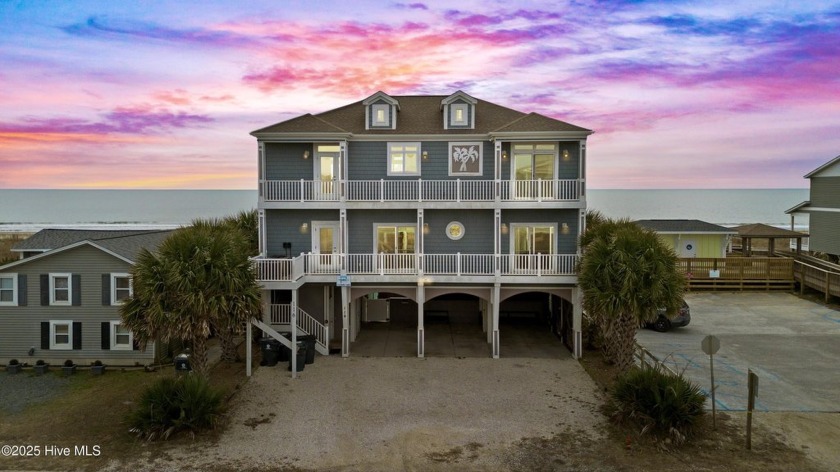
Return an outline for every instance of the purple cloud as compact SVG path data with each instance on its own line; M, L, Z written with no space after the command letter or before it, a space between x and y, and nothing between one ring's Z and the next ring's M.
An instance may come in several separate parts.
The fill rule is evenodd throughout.
M252 38L230 32L206 29L173 29L146 22L130 21L115 21L105 18L91 16L83 23L72 24L61 28L64 32L75 36L90 37L121 38L127 40L145 39L150 40L160 40L197 45L220 46L244 46L252 43Z
M213 122L212 118L206 116L166 110L153 110L141 107L119 107L108 113L99 121L90 121L73 118L48 118L26 117L21 119L19 123L0 123L0 133L31 134L74 134L97 135L124 134L145 135L198 126Z

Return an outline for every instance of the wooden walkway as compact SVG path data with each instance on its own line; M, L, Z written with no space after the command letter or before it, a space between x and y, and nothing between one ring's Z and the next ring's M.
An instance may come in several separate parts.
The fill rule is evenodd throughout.
M793 290L795 285L794 272L794 260L788 258L766 257L734 257L732 258L681 258L678 263L678 268L684 272L688 280L688 290Z

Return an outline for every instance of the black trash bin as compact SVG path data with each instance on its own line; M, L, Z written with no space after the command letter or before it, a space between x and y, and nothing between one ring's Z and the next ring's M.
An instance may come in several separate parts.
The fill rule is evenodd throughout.
M281 362L288 362L291 356L291 352L289 348L282 344L280 344L279 350L279 355L278 360ZM285 333L281 333L282 336L291 342L292 335L288 332L283 332Z
M315 359L315 343L317 339L315 335L304 335L302 336L298 336L298 340L304 343L306 348L306 353L305 357L306 359L305 364L313 364Z
M296 371L299 372L304 370L306 362L306 346L304 342L298 341L297 344L297 348ZM293 360L290 358L288 370L292 372Z
M262 358L260 365L265 366L274 366L278 363L280 352L282 345L278 340L270 337L260 338L260 343Z

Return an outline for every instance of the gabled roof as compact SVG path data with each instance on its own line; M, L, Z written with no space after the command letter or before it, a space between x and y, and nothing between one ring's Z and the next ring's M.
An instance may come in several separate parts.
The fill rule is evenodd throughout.
M737 234L736 230L717 225L699 220L687 219L651 219L649 220L637 220L635 223L645 228L650 229L659 233L695 233L718 234Z
M444 105L448 105L458 99L461 99L471 104L474 104L478 101L473 97L460 90L459 90L451 95L441 100L441 104L440 108L443 109Z
M382 100L388 103L388 104L396 106L397 110L401 110L400 109L399 101L387 94L381 91L379 91L369 97L362 102L365 105L369 105L379 100Z
M802 202L795 206L785 211L786 214L797 213L806 209L810 206L810 201L811 200Z
M159 244L171 234L173 230L85 230L45 229L17 244L12 250L19 252L41 252L41 254L16 261L1 267L0 270L27 263L36 260L83 245L89 245L110 254L127 262L133 264L139 252L144 248L151 250L157 248Z
M810 178L816 176L816 175L833 167L836 165L840 165L840 156L838 156L833 159L814 170L804 176L804 178Z
M592 134L591 130L535 113L528 114L480 99L475 99L475 125L473 129L443 129L443 115L440 111L442 101L450 97L441 95L427 96L416 96L411 95L390 97L399 102L400 108L400 116L396 129L365 129L365 101L359 101L314 115L306 115L269 126L250 133L258 137L276 133L339 132L351 133L355 135L389 135L424 135L445 134L449 135L468 134L488 134L499 131L510 132L548 131L553 132L577 132L583 134ZM313 122L309 117L320 120L324 123Z
M757 223L755 224L751 224L739 226L733 229L737 230L739 236L753 238L796 238L807 237L808 235L803 233L775 227L765 224Z

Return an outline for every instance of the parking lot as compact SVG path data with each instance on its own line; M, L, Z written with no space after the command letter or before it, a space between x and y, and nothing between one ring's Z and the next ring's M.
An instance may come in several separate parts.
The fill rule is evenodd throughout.
M840 312L799 298L789 293L690 293L685 298L691 308L691 322L689 326L662 333L641 329L636 337L639 343L678 372L682 372L706 391L710 391L709 357L701 351L701 340L710 333L720 338L720 349L714 358L717 409L722 410L746 410L748 368L759 376L759 387L755 405L757 411L840 412Z

